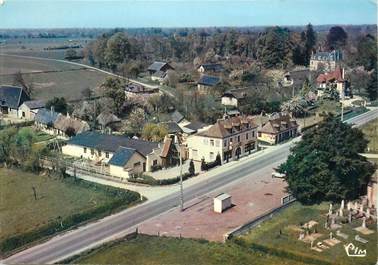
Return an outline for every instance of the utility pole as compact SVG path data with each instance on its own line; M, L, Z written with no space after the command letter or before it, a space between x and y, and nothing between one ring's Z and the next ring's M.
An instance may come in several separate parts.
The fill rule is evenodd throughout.
M182 159L181 146L179 142L179 149L180 165L180 210L183 211L184 209L184 203L183 190L183 186L182 169Z
M180 210L183 211L184 209L184 204L183 187L182 169L182 157L181 146L180 144L178 135L176 136L177 138L176 149L178 149L179 153L180 169Z

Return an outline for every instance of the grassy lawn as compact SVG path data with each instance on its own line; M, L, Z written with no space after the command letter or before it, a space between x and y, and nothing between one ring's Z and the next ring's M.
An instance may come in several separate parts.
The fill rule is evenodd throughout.
M285 259L280 258L243 248L231 242L226 244L206 242L198 240L138 235L138 237L129 241L121 241L107 244L95 250L70 261L70 263L81 264L134 264L132 265L143 264L149 265L156 264L168 264L185 265L194 264L198 265L225 264L247 264L251 265L255 264L274 265L272 264L289 265L299 265L304 264Z
M361 128L363 132L366 136L366 140L367 138L369 140L368 149L367 151L371 153L378 153L378 119L376 119L368 123L361 127Z
M10 238L18 237L41 230L50 225L54 225L62 220L65 227L57 229L57 231L69 228L70 221L77 223L102 216L129 206L141 199L137 193L124 191L122 195L119 195L120 192L113 189L82 181L76 181L72 178L67 178L63 180L54 177L42 176L17 170L6 169L2 168L0 171L0 192L1 196L0 205L0 244L3 244L1 252L7 252L9 247L4 247L4 241ZM35 187L36 191L37 199L35 200L32 187ZM72 216L86 213L86 215L75 218L71 218ZM35 235L32 239L39 239L39 235ZM22 242L16 244L16 246L23 245Z
M283 251L299 257L305 257L312 258L324 261L330 264L354 265L361 264L375 264L377 257L377 233L369 235L359 235L364 238L370 241L366 244L361 244L353 239L359 233L353 229L361 225L362 220L353 220L352 225L346 224L339 230L349 235L349 239L345 239L335 236L342 242L320 253L310 249L310 244L298 240L299 232L295 226L299 226L311 220L318 221L317 231L323 235L315 241L314 245L319 241L329 238L330 230L325 230L324 225L329 204L325 203L319 205L309 206L304 206L299 203L294 203L293 205L284 210L268 221L253 229L247 234L240 237L248 247L254 244L272 249L274 251ZM367 249L367 256L364 258L352 258L347 256L343 246L345 244L349 244L350 242L362 249ZM368 228L376 231L376 224L367 224ZM334 236L337 232L333 230ZM334 209L338 209L337 205ZM280 229L282 233L280 236Z

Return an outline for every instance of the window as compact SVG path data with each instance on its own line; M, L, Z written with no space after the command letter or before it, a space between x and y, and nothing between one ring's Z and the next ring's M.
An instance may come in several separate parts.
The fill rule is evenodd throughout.
M214 140L210 140L210 146L214 146Z
M216 147L219 147L220 145L220 140L216 140L215 144L216 142Z
M198 154L198 151L193 149L192 152L193 158L197 158Z
M224 140L224 147L227 147L227 140Z
M134 162L134 167L136 167L141 166L141 162L136 162L135 164Z
M237 138L237 141L240 142L240 134Z
M252 138L256 137L255 136L255 131L252 131Z
M246 136L246 140L248 140L248 132L244 135Z
M101 150L98 150L98 156L100 156L101 158L102 154Z
M87 149L88 148L84 147L84 153L87 153Z
M210 159L211 161L214 160L214 153L212 152L210 152Z
M153 166L156 166L158 162L157 160L153 160Z
M230 144L232 144L233 140L233 138L230 138Z
M94 155L94 149L91 149L91 155Z
M204 138L203 141L204 144L207 145L208 145L208 139L206 138Z
M107 158L109 158L109 152L105 152L106 159Z

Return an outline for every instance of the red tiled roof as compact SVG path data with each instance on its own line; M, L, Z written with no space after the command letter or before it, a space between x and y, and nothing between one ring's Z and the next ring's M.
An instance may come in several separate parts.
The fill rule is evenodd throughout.
M339 67L338 67L334 70L336 71L325 73L326 74L321 74L316 78L317 83L326 83L335 81L339 82L343 82L344 81L342 71L343 70Z

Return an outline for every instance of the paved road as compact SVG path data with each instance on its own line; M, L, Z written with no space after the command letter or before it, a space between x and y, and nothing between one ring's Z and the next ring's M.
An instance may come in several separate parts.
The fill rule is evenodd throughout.
M77 253L91 246L92 247L106 241L114 238L129 229L149 219L165 212L177 206L179 193L177 192L160 199L146 203L136 207L128 209L117 214L110 216L99 221L56 237L44 243L28 249L6 259L1 262L11 264L30 263L38 264L45 263L53 263ZM239 167L231 168L203 182L198 183L185 189L185 200L187 201L196 197L202 196L233 181L241 179L258 170L273 164L275 161L279 161L284 159L288 156L290 147L292 146L292 142L278 147L275 152L263 154L249 163L241 164ZM352 123L358 126L378 117L378 109L363 114L348 120L348 123Z

